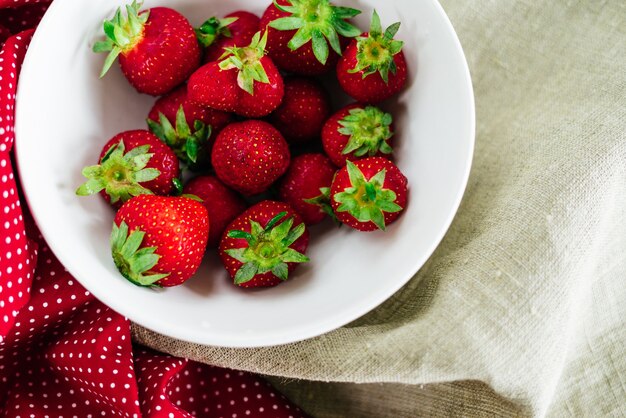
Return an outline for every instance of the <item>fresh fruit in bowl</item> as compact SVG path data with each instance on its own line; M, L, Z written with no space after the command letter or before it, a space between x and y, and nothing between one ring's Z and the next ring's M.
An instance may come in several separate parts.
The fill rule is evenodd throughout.
M358 104L351 104L339 110L326 121L322 133L322 142L324 150L333 163L339 167L345 166L347 160L354 161L366 157L377 156L390 157L392 153L393 119L392 115L375 106L365 106Z
M362 35L351 41L337 66L337 78L344 91L359 102L369 104L379 103L397 94L405 87L407 80L407 66L405 57L402 50L403 42L393 39L400 27L400 22L394 23L383 32L380 19L376 11L374 11L369 32Z
M240 10L228 14L222 19L214 17L210 18L201 25L196 31L200 43L205 48L203 62L207 63L218 60L226 51L226 48L237 47L244 47L250 44L254 35L260 30L260 18L254 14L247 11Z
M273 287L287 280L290 274L301 264L309 261L305 254L309 240L309 234L302 219L285 203L273 201L263 201L250 208L238 217L228 226L219 246L219 252L223 264L236 285L242 287Z
M81 196L100 193L106 201L118 207L123 203L135 196L145 194L168 195L176 190L180 173L179 162L173 151L159 140L155 135L145 130L124 131L110 139L104 146L100 154L98 165L90 166L83 169L83 175L89 180L77 189L76 193Z
M217 176L222 182L237 191L246 195L254 195L262 193L268 190L270 186L284 174L290 165L290 151L287 143L278 130L268 123L260 120L249 120L242 122L234 123L226 127L217 138L212 151L211 160Z
M95 51L111 49L105 68L119 55L123 72L139 92L161 95L149 110L147 123L150 130L127 131L112 138L102 151L99 165L84 169L88 181L76 191L80 196L100 192L117 210L110 243L114 263L123 276L139 286L178 286L194 275L205 253L218 247L219 256L234 285L245 288L273 287L288 280L299 265L308 262L309 227L329 219L360 231L384 230L402 214L408 202L408 180L390 159L395 131L392 114L373 104L394 96L404 88L407 72L401 42L394 39L400 23L393 24L383 33L378 15L374 10L369 33L362 32L350 20L362 12L323 0L275 0L260 18L245 9L207 19L195 32L195 47L186 46L191 25L173 10L160 7L139 11L141 5L134 1L123 16L119 8L113 20L104 22L107 40L97 43ZM336 87L327 91L323 82L313 76L325 73L334 74L343 90L359 101L336 109L332 105L341 101ZM177 31L181 39L180 51L173 52L170 31ZM127 63L135 61L134 66L146 79L140 82ZM196 47L204 49L204 65L198 66ZM155 71L149 74L141 65L154 61ZM182 187L191 170L199 173ZM180 59L162 71L163 62ZM159 38L155 28L168 32ZM168 83L157 80L167 73Z
M346 44L346 39L358 36L362 32L348 21L362 12L356 9L336 6L328 0L277 0L267 8L261 19L261 28L268 27L268 43L267 48L270 55L278 67L287 72L303 75L319 75L333 71L342 53L342 44Z
M188 280L197 270L204 254L209 230L208 215L205 207L197 201L187 197L169 197L149 195L140 195L126 202L119 210L116 215L111 236L111 249L114 262L121 274L134 284L142 286L160 286L169 287L179 285Z
M189 98L196 103L211 108L228 112L232 112L245 117L255 118L268 115L278 107L282 101L284 93L284 85L282 76L271 59L266 54L267 32L257 32L248 46L226 48L226 53L220 60L206 64L193 73L189 79L187 87Z
M184 82L200 63L200 48L193 27L183 15L173 9L165 7L156 7L139 12L142 2L135 1L126 7L126 15L118 8L113 19L104 21L104 29L106 40L97 42L93 48L95 52L109 52L100 75L104 76L118 57L121 70L128 80L139 92L154 95L163 95Z

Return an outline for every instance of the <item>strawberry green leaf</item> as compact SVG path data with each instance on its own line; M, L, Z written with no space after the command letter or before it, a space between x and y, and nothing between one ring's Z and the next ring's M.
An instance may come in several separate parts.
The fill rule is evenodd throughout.
M366 179L360 169L351 161L347 161L347 169L352 187L347 188L342 192L336 193L332 198L341 205L337 208L337 212L347 212L360 222L373 222L380 230L385 230L384 212L392 213L401 211L403 208L396 203L397 196L394 190L384 189L386 171L384 168L369 179Z
M286 281L288 278L288 265L285 263L280 263L272 269L272 273L282 281Z
M234 279L234 283L237 285L245 283L251 280L256 274L258 270L259 266L252 262L248 262L241 267L237 272Z
M338 35L354 38L362 33L359 29L345 20L361 14L360 10L335 6L328 0L288 0L289 5L281 5L274 1L274 6L285 13L289 13L289 16L276 19L269 24L270 27L280 31L297 30L287 46L292 50L296 50L310 42L315 56L322 64L326 64L329 54L329 44L341 56L341 49L338 39Z
M355 67L348 72L353 73L362 72L362 78L366 78L370 75L378 72L385 83L388 83L389 73L396 74L397 68L394 60L394 56L400 53L404 43L393 38L400 28L400 22L394 23L383 32L379 16L375 10L372 17L370 30L367 37L357 37L357 63Z
M321 194L313 198L309 199L302 199L307 203L319 207L321 211L328 215L337 225L341 225L334 212L331 205L330 194L330 187L324 187L320 189Z
M288 267L286 263L301 263L308 262L309 258L289 247L306 232L306 228L303 222L293 227L295 219L292 217L285 220L286 212L281 212L271 219L264 228L256 221L250 220L251 232L236 230L228 231L227 236L234 239L245 239L248 246L235 249L229 249L224 252L242 264L234 278L235 284L243 284L253 279L255 275L271 272L282 280L288 280Z
M182 104L176 113L175 128L164 114L159 112L159 123L147 118L147 123L151 132L157 136L160 140L171 148L182 163L193 169L204 163L209 158L204 146L207 144L212 132L211 127L198 120L193 123L194 129L192 130L189 126Z
M268 84L269 80L265 69L260 61L265 55L265 49L267 42L267 32L266 30L261 38L261 32L257 32L254 36L249 46L245 47L235 47L225 48L225 52L220 59L219 66L221 70L237 70L238 74L237 78L238 86L249 94L254 96L254 83L257 82Z
M106 74L119 55L133 49L142 39L145 25L149 17L149 10L140 13L138 12L144 2L133 1L133 3L126 6L126 13L124 17L120 8L117 9L113 19L104 21L103 25L103 29L106 39L95 43L92 50L97 53L109 52L100 75L101 78Z
M133 283L140 286L154 286L156 282L170 275L168 274L150 272L158 263L160 256L155 253L157 247L146 247L140 248L146 233L139 230L134 230L129 234L129 229L126 222L122 221L119 226L114 222L110 239L111 250L114 263L122 275L127 279Z
M83 174L88 180L75 191L78 196L85 196L94 194L104 190L110 198L111 203L124 202L135 196L142 194L154 194L139 183L155 180L160 174L159 170L152 168L145 168L153 155L149 151L149 145L133 148L127 154L122 140L116 145L110 148L102 159L99 165L87 167L83 170Z
M366 155L373 156L380 152L386 154L391 154L393 150L388 142L393 135L391 130L392 116L378 108L373 106L366 106L368 107L351 109L349 114L339 121L340 128L338 128L338 132L349 137L348 141L341 153L345 155L352 153L359 157Z
M213 44L218 39L221 37L232 37L231 30L227 27L239 19L235 17L220 19L216 17L211 17L198 28L195 29L196 35L201 45L206 48Z

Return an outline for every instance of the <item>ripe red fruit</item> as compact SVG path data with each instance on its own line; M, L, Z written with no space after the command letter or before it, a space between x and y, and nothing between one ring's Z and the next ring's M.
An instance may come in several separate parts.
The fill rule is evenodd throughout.
M106 143L101 152L98 165L90 166L83 169L83 175L89 180L79 187L76 193L83 196L99 193L110 203L118 206L135 196L146 194L167 195L172 193L175 189L180 175L179 162L174 152L149 131L143 130L132 130L123 132L113 137Z
M111 236L111 249L115 265L123 276L133 283L140 286L175 286L183 283L196 273L205 252L209 227L207 210L201 203L186 197L168 197L148 195L141 195L130 200L121 207L116 215Z
M174 10L166 7L157 7L139 12L141 5L135 1L126 7L127 15L122 17L121 8L118 8L114 18L104 22L104 29L107 39L96 43L93 48L94 52L109 52L100 77L103 77L118 57L122 71L128 80L139 92L154 95L163 95L185 81L193 71L197 69L200 63L200 48L193 28L186 18Z
M196 29L196 33L200 42L205 48L204 59L204 63L206 63L218 60L224 53L226 48L237 47L244 47L249 45L254 35L261 29L259 17L247 11L237 11L227 15L222 20L215 17L208 19L200 28Z
M280 199L290 205L302 218L307 225L312 225L321 222L328 214L334 217L330 203L330 187L334 177L336 169L328 158L322 154L304 154L294 158L286 174L281 181L279 192Z
M210 228L207 247L216 247L220 239L223 232L230 222L243 212L246 208L246 203L238 195L228 188L214 176L198 176L189 181L185 186L183 191L185 194L194 195L201 199L208 212Z
M219 179L230 187L246 195L254 195L266 191L269 187L273 183L285 173L289 166L290 156L288 145L280 133L273 126L266 122L257 120L249 120L227 126L217 138L213 148L211 158L212 164Z
M332 184L330 194L332 207L339 221L353 228L363 231L383 230L398 218L406 206L407 200L407 179L397 167L390 160L380 157L370 157L353 163L348 161L346 166L338 172Z
M352 41L345 51L337 66L337 75L340 85L346 93L361 103L372 104L388 99L402 90L407 83L407 66L404 54L402 50L403 42L393 39L400 26L400 22L393 24L383 33L379 17L374 10L370 31Z
M157 100L149 113L147 123L153 133L166 144L172 148L180 160L192 168L201 168L207 164L214 139L224 127L232 121L232 114L200 106L187 98L186 86L181 86Z
M268 52L278 67L285 71L302 75L318 75L326 73L334 69L342 52L342 43L345 38L350 38L360 35L360 30L351 24L347 20L361 13L359 10L343 7L334 6L329 0L277 0L267 8L261 19L261 28L268 27Z
M310 78L299 77L285 78L285 94L281 105L270 116L270 121L283 135L289 142L300 143L319 138L323 126L331 111L330 101L327 93L318 81Z
M392 116L376 107L356 104L352 104L340 110L328 119L323 128L322 135L322 142L325 152L336 166L343 167L347 160L354 161L370 156L384 156L388 158L392 152L391 144L393 133Z
M275 286L287 280L289 276L300 263L308 262L309 258L304 255L308 246L309 234L301 218L286 203L271 201L262 201L244 212L229 225L220 243L219 250L220 257L235 285L246 288Z
M193 73L188 82L188 97L197 103L215 109L234 113L246 117L254 118L266 116L276 109L281 103L284 93L284 86L282 77L270 58L265 55L265 47L267 39L267 32L261 39L261 34L257 33L249 46L242 48L237 47L227 48L229 55L220 61L206 64Z

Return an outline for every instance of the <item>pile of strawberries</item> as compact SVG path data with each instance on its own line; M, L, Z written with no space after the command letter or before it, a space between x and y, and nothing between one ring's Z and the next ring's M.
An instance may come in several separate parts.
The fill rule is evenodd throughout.
M197 270L207 248L218 247L221 260L237 287L274 286L284 281L299 264L307 262L308 227L327 218L361 231L383 230L400 216L407 203L407 179L392 161L393 117L375 105L399 93L406 86L407 70L401 42L394 39L401 23L395 23L384 30L374 10L369 32L363 32L349 21L361 11L335 5L326 0L274 0L260 19L247 11L236 11L221 19L212 17L196 30L179 12L162 6L141 11L141 3L133 2L104 23L105 40L95 43L94 52L107 52L102 77L117 59L124 75L138 92L159 97L147 117L147 128L119 133L104 145L97 165L82 170L87 181L77 189L77 195L101 194L117 211L111 236L112 257L122 276L140 286L176 286L188 280ZM329 95L316 76L335 73L342 90L356 102L333 113Z

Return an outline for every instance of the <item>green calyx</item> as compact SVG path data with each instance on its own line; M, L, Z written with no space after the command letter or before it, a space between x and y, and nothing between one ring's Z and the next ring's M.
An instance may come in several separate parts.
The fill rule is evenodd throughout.
M404 208L395 203L397 196L395 192L391 190L383 188L387 171L383 169L367 181L360 169L351 161L347 161L347 169L351 185L352 186L337 194L332 198L341 205L337 208L337 212L347 212L360 222L373 222L380 230L385 230L384 212L392 213L399 212Z
M231 30L227 27L239 19L235 17L220 19L216 17L211 17L198 28L195 29L196 35L201 45L206 48L213 44L219 37L232 37Z
M225 48L225 52L220 59L219 66L221 70L238 69L238 76L237 80L239 87L251 95L254 95L254 83L255 81L267 84L271 83L260 60L265 56L265 50L267 42L267 30L261 38L261 32L257 32L254 36L249 46L241 48L237 47Z
M138 286L157 287L156 282L170 275L168 274L151 274L150 270L156 266L160 257L158 254L155 254L156 247L150 247L140 248L144 238L145 233L139 230L134 230L129 234L129 227L123 220L118 227L114 222L110 238L110 242L113 260L120 273L127 279Z
M357 37L357 66L348 72L352 73L363 72L363 78L378 72L385 83L388 83L389 72L395 75L397 71L397 67L394 60L394 56L401 52L403 45L403 41L398 41L393 39L400 27L400 22L396 22L390 26L383 32L379 16L374 10L368 37Z
M320 190L320 195L310 199L302 199L307 203L316 206L320 207L320 210L329 216L335 223L340 224L340 223L332 209L330 197L330 187L321 187Z
M160 174L159 170L146 167L153 154L149 153L149 145L136 147L125 153L125 143L121 140L118 144L112 146L101 160L99 165L90 166L83 169L82 173L88 180L76 190L76 194L80 196L92 195L104 190L110 198L111 203L124 202L135 196L143 194L154 194L149 190L139 184L156 179Z
M105 20L103 26L107 40L96 42L93 47L93 51L97 53L109 52L100 75L101 78L105 75L119 55L119 54L133 49L138 42L143 38L144 27L149 17L149 10L144 12L140 16L139 11L143 3L142 1L138 2L135 0L131 4L126 6L126 16L122 15L121 8L118 8L112 20Z
M199 120L195 120L193 132L187 122L185 113L182 104L178 110L176 116L176 126L172 125L165 115L159 112L159 123L147 118L147 123L151 131L162 141L172 149L179 159L188 166L193 166L200 160L206 157L206 153L205 146L212 132L211 126L206 124Z
M345 155L352 153L357 157L361 157L366 155L373 156L380 152L384 154L391 154L393 151L388 141L393 135L391 130L391 126L393 119L391 115L374 106L366 106L368 107L351 109L348 115L338 122L341 126L338 130L339 133L349 136L348 142L342 152Z
M339 35L349 38L353 38L362 34L359 29L345 20L356 16L362 12L360 10L332 5L329 0L289 0L290 5L281 5L274 0L275 7L284 12L291 14L287 17L279 18L271 22L269 26L278 30L298 30L289 42L288 47L292 50L296 50L310 41L312 42L312 49L317 60L325 65L329 55L329 45L337 54L342 55Z
M286 216L286 212L282 212L270 220L264 228L257 222L250 219L251 233L238 230L232 230L228 232L228 237L238 239L245 239L249 245L245 248L229 249L226 253L243 264L234 277L234 283L238 285L248 282L257 275L270 272L284 282L288 279L288 263L301 263L308 262L309 258L289 247L305 232L304 222L293 228L294 218L290 218L278 224Z

